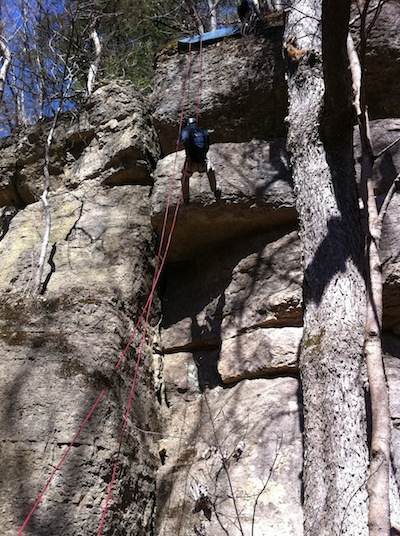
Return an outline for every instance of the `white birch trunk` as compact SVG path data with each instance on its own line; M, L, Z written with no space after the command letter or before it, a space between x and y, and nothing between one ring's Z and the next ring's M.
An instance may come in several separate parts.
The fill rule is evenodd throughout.
M387 202L382 205L382 217L379 216L374 193L373 174L374 156L370 137L368 116L365 103L363 99L362 74L361 65L350 34L347 40L347 46L353 82L353 96L359 127L362 152L361 165L361 188L365 213L366 259L367 288L368 292L365 344L365 354L367 366L371 409L371 448L368 486L369 500L369 536L390 536L390 470L391 464L390 451L391 425L388 394L382 352L383 284L379 247L382 231L382 222L392 191L388 195Z
M208 0L208 3L210 15L210 30L214 32L217 28L217 1L215 0Z
M3 98L4 92L8 71L10 67L11 61L11 52L7 42L4 37L0 37L0 50L3 57L3 61L2 65L0 69L0 100L4 99Z
M87 95L90 96L93 92L94 87L99 67L102 49L102 46L98 34L95 29L90 36L93 42L95 51L95 56L93 61L90 65L89 70L87 82Z
M40 294L42 287L42 280L45 261L46 259L51 229L51 209L49 201L50 179L49 165L50 161L50 152L58 117L57 113L53 120L52 126L47 137L45 148L45 155L43 173L43 190L41 200L43 208L44 220L44 229L40 253L39 259L37 265L34 292L36 295Z

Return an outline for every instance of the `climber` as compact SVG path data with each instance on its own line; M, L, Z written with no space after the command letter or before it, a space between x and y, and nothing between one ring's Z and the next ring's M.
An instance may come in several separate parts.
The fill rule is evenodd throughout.
M189 118L181 133L180 140L184 146L186 155L185 162L182 171L181 181L182 189L182 196L185 204L189 203L189 180L194 172L207 173L210 188L213 193L217 202L220 198L221 192L216 186L215 172L213 167L207 154L209 147L209 131L198 126L196 118Z
M256 19L260 17L260 10L259 5L257 0L239 0L237 7L238 15L241 22L241 31L242 35L248 34L254 26Z

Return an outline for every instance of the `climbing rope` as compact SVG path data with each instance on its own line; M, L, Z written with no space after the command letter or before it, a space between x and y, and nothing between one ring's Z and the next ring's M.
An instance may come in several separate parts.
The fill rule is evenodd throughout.
M202 93L202 80L203 58L203 37L204 36L200 35L199 54L199 74L200 72L199 81L199 87L198 96L196 104L196 116L197 124L199 124L200 116L201 103Z
M136 355L136 361L129 393L123 417L123 421L119 435L118 450L112 465L112 473L110 482L107 488L107 493L102 510L98 532L98 536L102 536L112 496L113 488L116 481L119 463L119 457L128 422L140 377L140 368L144 355L144 344L148 333L150 315L157 286L165 265L174 232L181 203L181 197L177 201L168 233L167 231L172 192L172 186L176 173L177 155L179 148L184 113L186 89L189 96L190 90L190 80L192 68L192 56L190 43L189 48L189 63L187 73L183 80L182 87L182 93L180 105L181 109L177 139L172 173L168 180L167 196L158 251L156 258L156 265L150 292L141 314L132 330L125 346L119 355L113 370L114 373L120 368L135 340L140 325L143 324L142 334ZM69 443L57 464L49 476L44 486L37 496L31 509L18 530L18 536L22 536L33 515L38 508L56 475L62 468L74 445L91 420L98 407L108 395L109 388L104 388L99 394L81 422L77 431ZM202 40L200 40L200 83L196 111L197 120L199 120L202 83ZM164 243L166 238L165 249Z
M131 412L140 376L140 365L144 358L144 345L149 325L149 316L152 308L148 307L142 335L137 352L137 358L127 402L125 409L116 458L113 463L111 480L108 486L106 498L102 510L98 532L98 536L102 536L107 517L118 472L120 454L123 441L126 434L129 416ZM167 200L160 241L159 252L157 257L159 260L163 246L163 242L167 227L169 209L173 183L176 175L176 166L184 113L186 82L184 78L182 90L181 109L178 134L174 159L173 169L168 181L168 191ZM156 286L165 264L174 232L181 203L181 198L179 198L176 204L172 221L168 234L167 242L159 266L151 294L153 299ZM186 74L188 101L190 97L190 84L192 69L192 52L190 43L189 48L189 57L187 75ZM200 81L202 65L200 62ZM200 96L197 102L198 107L200 104Z

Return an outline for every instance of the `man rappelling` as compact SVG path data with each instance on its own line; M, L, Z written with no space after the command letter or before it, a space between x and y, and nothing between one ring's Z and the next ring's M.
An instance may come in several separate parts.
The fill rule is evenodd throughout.
M184 146L186 155L185 162L182 171L181 181L182 189L182 196L185 204L189 203L189 181L191 176L196 172L202 173L206 172L211 190L214 194L216 201L220 199L221 194L220 190L216 187L215 171L207 154L209 149L209 131L198 126L196 118L189 118L181 133L180 140Z
M241 32L243 35L248 34L251 30L255 23L256 19L260 17L260 11L259 2L256 0L240 0L237 5L237 10L239 18L241 22Z

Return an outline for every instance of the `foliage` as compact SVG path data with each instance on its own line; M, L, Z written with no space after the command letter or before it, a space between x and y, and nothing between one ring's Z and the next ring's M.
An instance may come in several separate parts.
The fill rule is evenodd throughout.
M206 29L208 25L209 11L207 0L194 3L181 0L113 0L95 0L95 6L99 19L99 31L103 40L103 77L108 78L126 78L133 81L137 87L146 90L150 89L154 63L154 57L158 50L171 41L183 34L197 33L197 21L193 19L189 4L193 4ZM218 1L218 14L221 21L227 19L227 15L232 13L233 1Z
M102 45L100 68L97 83L111 79L128 79L139 89L150 92L154 66L154 58L157 51L183 34L193 34L211 27L211 9L213 5L218 24L236 19L236 2L231 0L3 0L0 6L0 37L7 45L11 54L11 63L8 69L0 111L0 135L6 135L46 117L52 117L61 104L61 112L75 108L87 95L87 82L90 65L95 55L91 34L96 29Z

